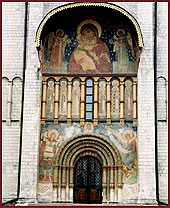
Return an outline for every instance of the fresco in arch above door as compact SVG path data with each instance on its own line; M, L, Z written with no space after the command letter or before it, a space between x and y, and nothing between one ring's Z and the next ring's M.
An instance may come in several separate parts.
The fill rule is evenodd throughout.
M101 74L132 73L136 73L137 52L136 45L136 41L128 30L122 26L109 23L102 22L98 22L94 20L83 20L77 24L61 26L53 31L49 32L45 39L43 43L42 52L42 63L43 73L62 74Z

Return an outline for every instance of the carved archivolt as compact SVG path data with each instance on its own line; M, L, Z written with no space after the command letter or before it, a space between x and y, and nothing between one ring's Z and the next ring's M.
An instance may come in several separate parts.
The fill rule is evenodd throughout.
M114 145L102 138L94 136L82 136L73 139L66 144L65 144L63 148L61 147L60 151L57 153L56 158L56 165L58 166L62 165L66 165L66 160L68 164L68 159L72 153L73 149L76 153L77 150L81 149L81 146L84 150L87 146L87 149L89 146L94 148L94 150L100 150L103 154L108 156L110 159L107 161L108 165L121 165L122 163L121 157L118 150L117 149Z
M119 12L123 15L127 17L132 23L134 26L135 27L138 38L138 41L139 47L143 47L143 40L141 30L139 25L135 18L132 15L122 8L113 4L103 3L86 2L83 2L79 3L74 3L59 7L53 10L46 15L40 24L37 31L36 36L36 47L39 48L40 46L41 35L44 28L44 27L48 21L51 17L59 12L60 12L67 9L71 9L76 7L85 6L90 6L103 7L115 10Z
M103 198L103 202L111 201L112 202L117 202L121 200L120 196L121 196L120 190L121 192L123 185L123 166L121 157L118 150L111 141L106 140L105 138L94 135L91 136L87 135L82 135L72 139L63 144L57 154L56 154L54 166L54 174L53 187L56 191L57 195L56 200L62 202L73 202L74 173L74 166L76 162L79 158L84 156L91 155L99 159L102 165L102 182Z

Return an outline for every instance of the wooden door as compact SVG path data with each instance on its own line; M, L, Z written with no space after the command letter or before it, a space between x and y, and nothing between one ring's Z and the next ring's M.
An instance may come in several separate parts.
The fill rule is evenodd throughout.
M75 166L74 171L74 203L102 203L102 168L100 162L95 157L91 156L85 156L78 160Z

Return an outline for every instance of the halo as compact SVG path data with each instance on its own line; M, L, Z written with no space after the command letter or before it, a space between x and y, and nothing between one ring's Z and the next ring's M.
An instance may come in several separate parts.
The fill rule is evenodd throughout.
M133 132L129 130L125 130L123 133L123 139L126 140L128 140L126 138L126 134L129 134L130 135L130 139L132 139L134 137L134 133Z
M119 35L120 30L123 34L123 37L125 35L125 31L123 29L119 29L116 34L117 34L118 38L119 36Z
M119 81L117 80L112 80L112 86L117 86L115 87L119 86Z
M83 25L87 24L91 24L95 25L98 31L98 37L100 37L102 32L101 25L100 27L99 23L93 20L86 20L82 22L81 22L78 27L77 30L77 34L80 34L81 33L81 29Z
M61 32L62 33L61 37L62 36L64 35L64 31L62 29L58 29L57 31L56 29L56 36L58 32Z
M55 134L55 139L57 140L59 135L58 131L55 129L53 129L48 132L48 137L52 138L50 137L52 136L50 135Z

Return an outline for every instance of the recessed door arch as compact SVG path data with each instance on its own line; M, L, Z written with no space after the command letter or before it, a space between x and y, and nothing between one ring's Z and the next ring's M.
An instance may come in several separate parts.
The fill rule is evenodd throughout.
M96 157L89 155L88 155L80 158L76 163L74 169L74 191L73 189L74 194L73 195L74 199L74 203L96 203L102 203L102 167L101 163Z
M113 202L117 202L121 201L122 192L123 184L123 169L122 171L123 165L122 160L118 150L115 146L111 141L107 140L103 137L94 135L88 136L90 135L82 135L74 138L67 142L62 145L56 156L56 160L54 166L54 177L53 186L56 187L57 195L57 201L62 202L70 202L74 203L75 184L74 181L74 169L78 161L82 158L87 156L94 157L101 165L101 175L102 191L101 189L102 197L98 202L98 203L106 203L108 201ZM78 202L76 203L97 203L96 201Z

